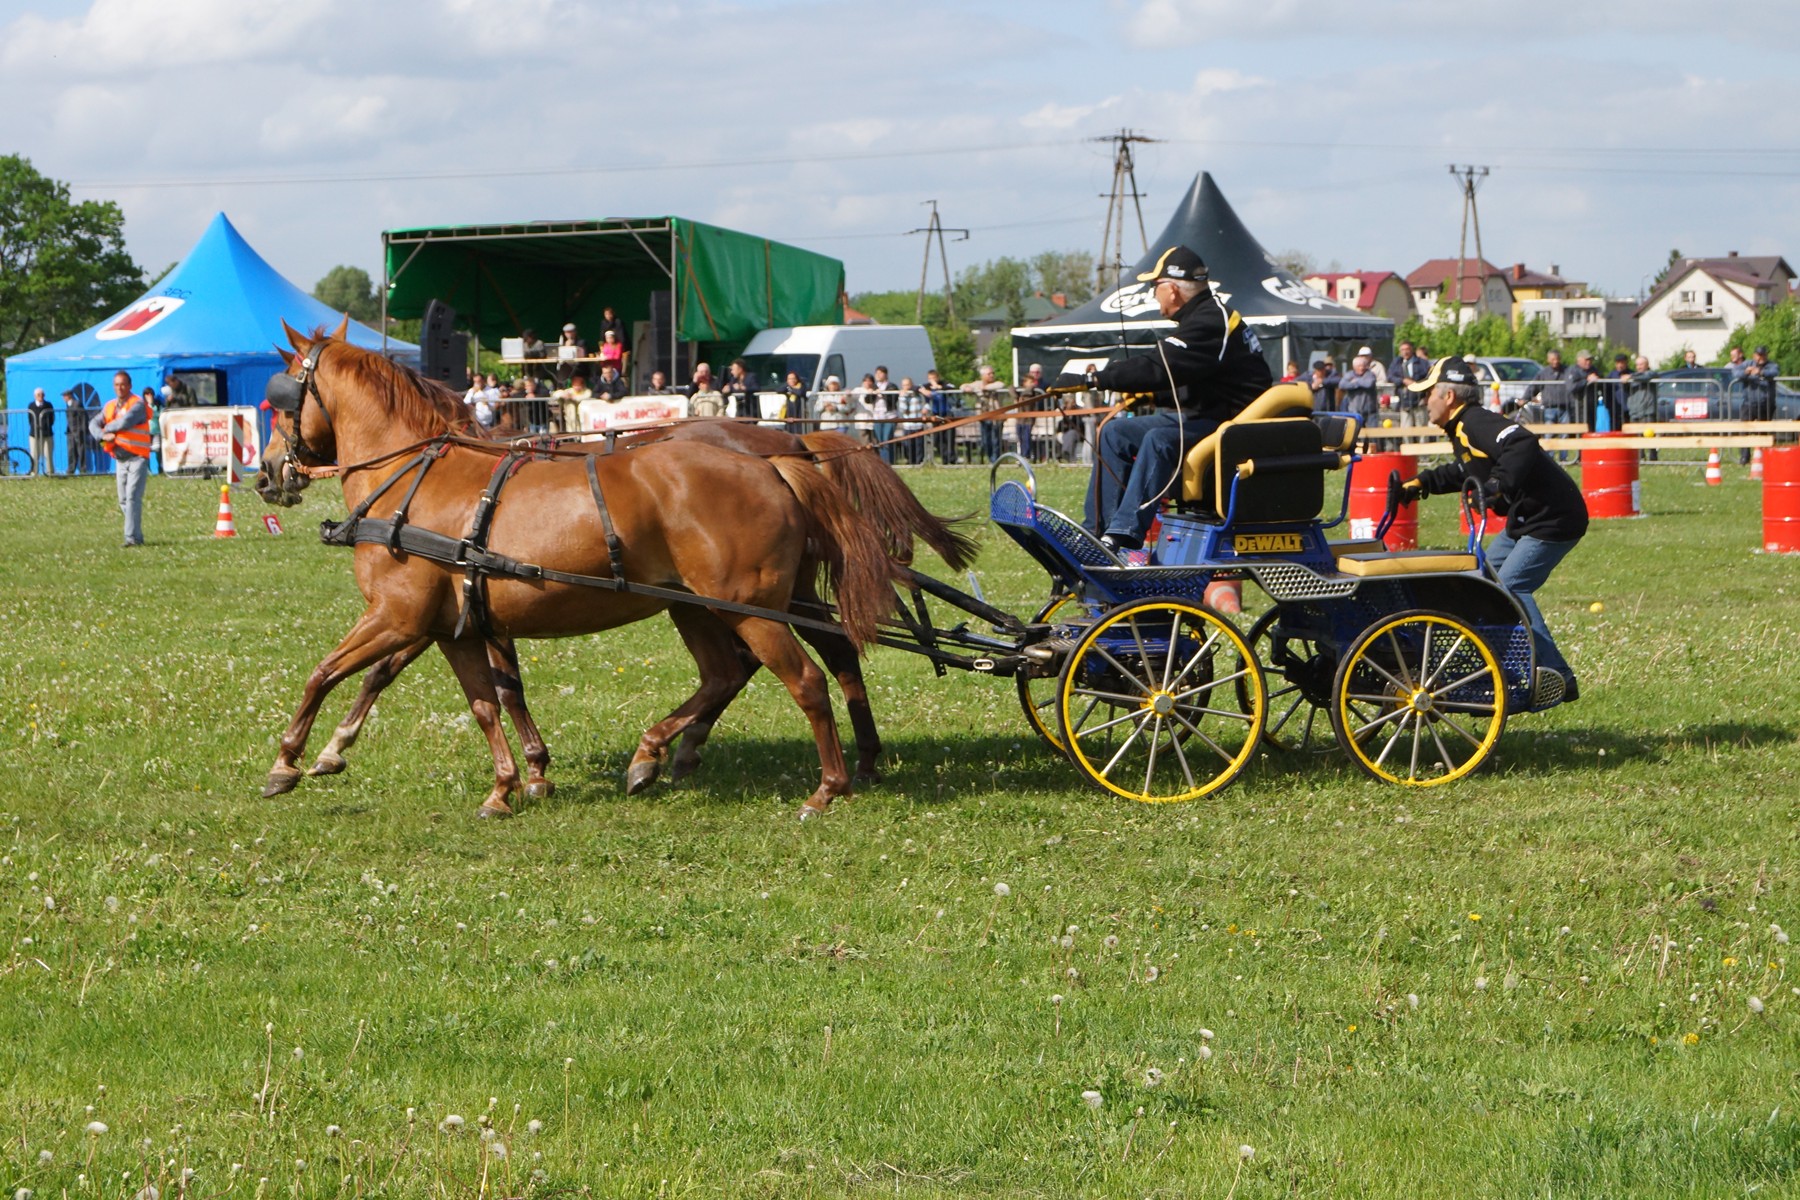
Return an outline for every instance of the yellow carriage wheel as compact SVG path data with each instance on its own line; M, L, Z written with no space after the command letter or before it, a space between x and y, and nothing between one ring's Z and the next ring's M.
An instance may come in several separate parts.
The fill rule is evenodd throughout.
M1381 780L1408 786L1434 786L1464 777L1486 760L1500 737L1506 718L1506 680L1496 657L1483 638L1462 620L1444 613L1415 610L1382 619L1361 634L1340 663L1333 688L1332 721L1340 744L1361 769Z
M1167 803L1195 799L1229 784L1252 758L1260 738L1267 704L1262 672L1246 640L1229 621L1200 603L1170 599L1136 602L1108 612L1086 630L1065 664L1059 691L1058 717L1068 756L1087 779L1110 792L1143 803Z
M1059 680L1055 675L1034 676L1022 671L1014 676L1020 703L1030 727L1059 754L1066 753L1060 732L1060 721L1056 710ZM1033 624L1053 623L1058 612L1063 612L1066 620L1079 606L1078 597L1073 593L1065 593L1051 600L1032 619Z

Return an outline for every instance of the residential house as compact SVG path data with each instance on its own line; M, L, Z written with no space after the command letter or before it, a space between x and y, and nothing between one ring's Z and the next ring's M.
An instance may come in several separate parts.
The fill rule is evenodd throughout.
M1357 271L1353 272L1320 272L1305 276L1303 283L1326 296L1365 312L1391 319L1397 324L1418 315L1412 294L1401 277L1392 272Z
M1781 256L1740 256L1736 250L1723 257L1681 259L1667 270L1662 280L1637 310L1639 351L1656 363L1684 349L1692 348L1703 363L1719 357L1733 328L1753 322L1758 310L1786 299L1797 276Z
M1430 259L1407 275L1405 280L1420 317L1429 323L1437 320L1440 304L1451 306L1456 315L1459 329L1478 317L1493 314L1512 319L1512 294L1505 272L1483 259L1471 258L1462 260L1462 278L1453 287L1450 280L1457 274L1458 258Z
M1062 315L1068 308L1066 293L1051 293L1035 292L1023 301L1021 319L1013 320L1007 305L1000 305L968 318L968 324L974 338L978 354L985 354L987 348L998 334L1017 326L1038 324Z
M1508 281L1513 293L1513 324L1516 329L1540 319L1555 336L1563 339L1598 340L1635 349L1637 344L1635 311L1637 299L1593 295L1585 283L1564 279L1554 263L1547 273L1535 271L1518 262L1508 270Z

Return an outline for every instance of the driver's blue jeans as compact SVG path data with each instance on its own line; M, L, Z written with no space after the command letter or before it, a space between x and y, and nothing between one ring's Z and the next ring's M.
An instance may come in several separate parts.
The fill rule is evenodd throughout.
M1566 678L1573 678L1574 673L1551 637L1541 612L1534 599L1534 593L1547 579L1552 571L1575 546L1577 541L1550 541L1528 536L1516 539L1503 532L1490 540L1486 548L1486 557L1501 581L1518 599L1527 616L1533 635L1538 665L1558 671Z
M1166 491L1180 492L1180 465L1186 451L1216 429L1219 422L1185 414L1178 419L1174 411L1162 410L1147 416L1113 419L1104 426L1099 436L1098 457L1088 494L1085 512L1088 528L1140 545L1156 514L1156 502Z

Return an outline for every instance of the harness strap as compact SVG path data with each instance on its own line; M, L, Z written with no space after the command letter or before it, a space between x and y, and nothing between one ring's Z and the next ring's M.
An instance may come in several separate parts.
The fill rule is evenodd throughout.
M453 635L460 638L472 622L485 637L491 637L492 630L488 618L484 582L487 569L484 564L489 557L486 547L493 515L502 491L518 465L533 454L529 447L515 447L497 461L484 490L478 500L469 530L458 547L456 564L464 566L463 604Z
M586 471L590 487L602 524L608 554L609 566L616 590L624 590L625 584L622 561L622 544L616 533L597 474L597 458L589 457L586 461Z

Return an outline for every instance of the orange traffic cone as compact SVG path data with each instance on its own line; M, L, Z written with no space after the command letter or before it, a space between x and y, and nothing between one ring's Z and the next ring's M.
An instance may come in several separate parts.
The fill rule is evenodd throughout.
M1764 476L1763 451L1759 446L1753 449L1749 470L1749 479L1753 481L1761 481Z
M1242 612L1242 585L1240 580L1215 581L1206 587L1203 597L1203 602L1221 614L1237 614Z
M222 486L219 510L213 536L217 538L233 538L237 536L230 500L230 491L228 486Z
M1722 475L1719 450L1715 448L1711 450L1705 468L1704 479L1706 486L1720 486L1722 482Z

